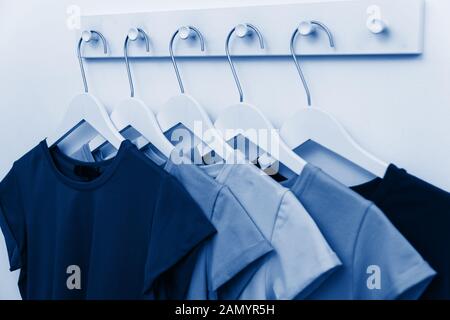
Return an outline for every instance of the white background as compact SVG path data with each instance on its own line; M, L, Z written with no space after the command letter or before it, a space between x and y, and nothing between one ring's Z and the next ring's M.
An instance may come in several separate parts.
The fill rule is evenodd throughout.
M335 115L357 141L366 149L384 160L405 168L412 173L446 190L450 190L450 43L448 34L450 27L450 0L426 0L425 53L420 57L344 57L306 58L303 62L304 70L309 82L315 104ZM233 1L206 0L202 1L182 0L168 1L130 0L126 1L96 0L66 0L14 1L0 0L0 177L4 176L14 161L52 132L58 123L71 97L83 89L76 58L73 32L66 25L68 6L73 4L81 7L83 14L95 14L146 11L157 9L173 9L279 3L275 0ZM278 126L299 106L305 106L304 93L291 60L278 58L238 61L237 66L248 102L256 104ZM224 58L204 61L191 61L180 65L186 90L203 104L214 119L222 107L237 101L238 97L231 74ZM156 111L163 102L179 91L170 61L150 61L133 63L137 94ZM117 61L89 64L87 72L90 89L110 108L128 95L128 84L123 65ZM0 236L0 299L18 299L17 272L10 273L4 241Z

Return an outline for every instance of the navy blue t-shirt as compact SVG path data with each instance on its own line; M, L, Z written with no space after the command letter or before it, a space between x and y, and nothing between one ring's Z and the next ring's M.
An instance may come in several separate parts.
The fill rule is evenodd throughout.
M80 162L64 155L56 147L48 148L47 143L43 141L16 162L0 184L0 223L7 245L11 270L20 269L19 288L23 299L183 299L187 292L197 249L215 230L199 207L182 186L174 178L154 164L129 141L122 142L116 158L95 163Z
M421 296L422 300L450 300L450 252L449 248L450 240L450 193L437 187L410 174L406 170L398 168L394 164L390 164L383 178L376 178L366 183L352 187L353 190L372 201L382 210L392 223L416 249L423 257L436 271L437 275Z

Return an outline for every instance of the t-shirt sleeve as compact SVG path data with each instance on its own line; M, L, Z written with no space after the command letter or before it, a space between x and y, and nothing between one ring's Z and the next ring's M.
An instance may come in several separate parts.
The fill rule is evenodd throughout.
M177 286L163 288L165 298L170 299L174 298L179 298L179 292L187 292L189 281L192 275L192 270L195 264L193 263L185 263L182 261L192 260L189 255L198 252L197 247L205 240L217 231L216 230L199 207L186 191L174 178L168 176L163 179L161 184L159 197L155 207L151 229L149 248L145 272L144 294L148 297L153 298L158 298L158 293L153 291L153 284L158 277L170 269L175 268L178 262L184 266L183 271L183 275L187 279L183 281L185 288L180 288L180 281ZM174 277L180 277L174 270L170 270ZM186 266L190 266L190 270L186 270ZM174 283L167 279L167 283ZM164 284L158 283L158 285L164 286Z
M14 166L0 183L0 225L5 239L10 263L10 270L13 271L23 267L25 263L26 237L26 230L25 215L23 209L15 174Z
M273 249L270 242L266 239L250 217L247 212L231 192L228 187L224 186L218 196L215 203L212 220L218 231L209 248L210 266L210 291L216 291L223 285L232 279L249 266L253 262ZM236 285L242 281L235 281Z
M353 286L355 299L417 299L427 287L435 274L434 270L425 262L419 254L391 223L387 218L373 203L367 210L365 217L361 224L354 250L353 265Z
M290 191L285 194L281 203L273 231L272 243L276 252L276 257L271 260L270 269L268 273L268 292L273 292L269 296L270 299L277 299L290 300L294 298L300 299L305 297L322 283L341 263L339 259L330 247L315 223L306 210L293 194Z

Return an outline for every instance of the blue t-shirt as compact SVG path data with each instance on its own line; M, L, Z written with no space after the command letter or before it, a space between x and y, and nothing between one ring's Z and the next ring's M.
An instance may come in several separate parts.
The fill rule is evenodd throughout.
M323 282L307 299L414 299L418 298L436 273L428 264L373 203L366 200L319 169L308 164L299 176L295 176L281 183L292 191L305 207L343 263L341 267Z
M20 269L19 286L22 297L28 299L183 299L186 295L199 246L216 231L196 203L175 178L157 166L128 141L122 143L115 158L95 163L80 162L64 155L55 147L49 149L44 140L16 162L0 184L0 223L7 245L11 270ZM177 268L183 264L183 273Z
M253 265L253 274L244 274L237 278L241 285L230 288L229 295L243 300L292 299L299 295L306 295L331 275L341 264L340 260L326 241L318 227L300 202L288 189L283 187L266 175L254 165L248 164L214 164L200 167L218 181L228 186L250 215L264 235L271 243L274 249Z
M273 250L271 244L263 235L242 205L231 192L228 187L218 182L192 163L188 158L175 156L175 162L170 159L166 161L159 152L150 146L144 149L145 154L157 164L164 165L164 169L172 175L177 178L203 210L207 217L218 231L204 246L204 250L201 250L193 275L188 295L188 299L229 299L234 297L226 295L230 290L230 286L236 286L237 276L252 268L253 263ZM227 290L220 290L226 285Z

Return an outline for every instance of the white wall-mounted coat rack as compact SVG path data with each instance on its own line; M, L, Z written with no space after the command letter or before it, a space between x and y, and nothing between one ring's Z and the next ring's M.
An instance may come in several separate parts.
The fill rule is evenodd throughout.
M250 23L258 27L264 37L266 45L265 50L259 50L251 40L252 37L246 37L244 41L234 41L232 54L238 56L286 56L290 54L289 45L291 35L302 21L316 20L328 25L335 39L336 48L329 48L323 32L317 32L315 36L302 37L301 41L296 41L296 53L303 55L398 55L421 54L423 49L424 0L352 0L350 1L290 4L189 10L103 15L81 16L81 31L90 29L102 32L108 41L109 51L108 57L115 58L123 57L123 43L129 29L133 27L140 27L148 33L151 43L151 49L148 54L137 45L130 49L130 56L139 57L169 57L168 47L170 38L175 31L182 26L191 25L199 29L204 36L206 44L205 52L199 51L196 41L177 41L176 55L183 57L225 57L224 44L228 32L235 26L241 23ZM85 58L105 58L101 51L87 45L84 51Z

